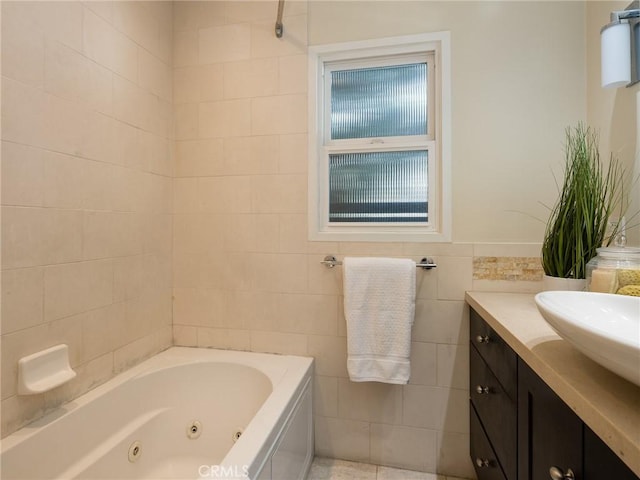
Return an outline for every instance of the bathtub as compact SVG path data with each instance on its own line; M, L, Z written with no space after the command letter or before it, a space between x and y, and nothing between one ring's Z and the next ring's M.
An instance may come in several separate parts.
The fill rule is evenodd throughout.
M313 360L309 358L220 350L173 347L153 357L3 439L0 457L0 478L5 479L191 479L208 478L276 480L293 480L305 478L313 457L312 386Z

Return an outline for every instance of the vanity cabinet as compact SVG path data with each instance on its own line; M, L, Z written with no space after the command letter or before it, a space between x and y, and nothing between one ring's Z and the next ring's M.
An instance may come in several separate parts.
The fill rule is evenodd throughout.
M582 470L582 420L519 358L518 384L518 480L550 480L551 476L550 469L555 467L558 480L563 479L572 472L573 478L580 479L584 478Z
M470 327L470 454L479 480L640 480L622 461L503 340L475 311L471 308Z
M501 479L516 480L517 466L516 460L517 430L517 355L480 317L476 312L472 310L470 322L470 383L471 419L470 427L472 460L479 480Z

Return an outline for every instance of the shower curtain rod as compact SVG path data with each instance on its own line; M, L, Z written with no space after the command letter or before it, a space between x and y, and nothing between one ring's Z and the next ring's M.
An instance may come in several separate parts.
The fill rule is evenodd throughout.
M284 1L286 0L279 0L278 5L277 17L275 25L275 34L277 38L282 38L283 34L283 30L284 30L282 22L282 18L284 6Z

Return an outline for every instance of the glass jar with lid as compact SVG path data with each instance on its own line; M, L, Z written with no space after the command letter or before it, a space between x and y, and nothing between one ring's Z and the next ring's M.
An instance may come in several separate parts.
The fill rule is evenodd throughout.
M618 246L618 247L597 248L598 255L588 262L586 269L586 289L591 292L614 293L626 295L640 296L640 248Z

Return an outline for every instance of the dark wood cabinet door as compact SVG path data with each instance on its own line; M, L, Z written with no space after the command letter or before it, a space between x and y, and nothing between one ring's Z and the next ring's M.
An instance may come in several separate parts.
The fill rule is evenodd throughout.
M492 448L491 444L476 413L475 409L472 404L470 407L470 451L471 457L476 473L478 480L507 480L502 470L496 455Z
M508 396L474 347L470 347L470 395L472 404L475 409L507 479L515 480L517 473L517 414L516 402ZM518 388L515 377L512 386L514 391Z
M590 428L584 425L584 476L585 480L602 480L606 479L619 480L638 480L638 478L624 463Z
M581 420L523 361L519 360L518 369L518 480L550 480L550 467L556 467L566 474L570 468L576 480L583 480L582 463L582 452L583 424Z

